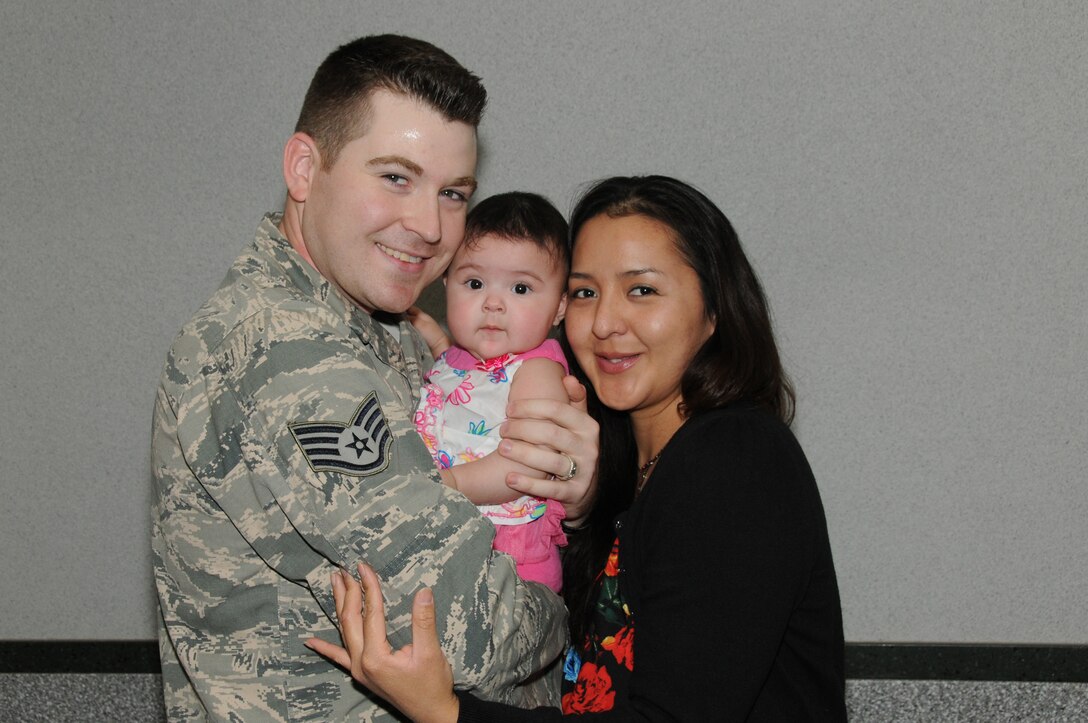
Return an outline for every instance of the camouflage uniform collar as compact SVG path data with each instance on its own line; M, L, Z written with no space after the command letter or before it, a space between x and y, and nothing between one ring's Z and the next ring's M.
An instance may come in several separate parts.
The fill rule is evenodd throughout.
M271 256L294 285L308 297L314 298L328 303L331 296L342 297L330 282L292 247L289 241L278 228L283 217L282 213L268 213L263 218L258 228L255 241L258 251ZM333 305L343 306L343 298L337 298Z
M418 363L411 351L406 355L402 345L366 311L349 299L345 294L299 254L279 229L283 213L267 213L261 221L255 240L258 251L271 256L294 285L306 296L321 302L347 323L363 343L372 347L376 355L396 368L410 372L418 368ZM411 326L396 315L389 315L388 321L399 326L401 339L414 347Z

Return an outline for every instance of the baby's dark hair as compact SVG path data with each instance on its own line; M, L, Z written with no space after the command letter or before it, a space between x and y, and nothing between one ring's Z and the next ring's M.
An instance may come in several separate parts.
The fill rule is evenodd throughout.
M538 194L515 191L494 195L478 203L467 215L464 243L472 247L485 235L493 235L517 242L523 241L537 245L546 252L565 277L570 268L570 253L568 245L568 224L562 215L549 200Z

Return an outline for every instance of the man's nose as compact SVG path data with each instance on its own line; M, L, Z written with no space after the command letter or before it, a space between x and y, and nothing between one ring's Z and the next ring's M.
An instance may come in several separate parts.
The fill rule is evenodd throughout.
M402 223L406 229L413 232L428 243L436 243L442 239L441 217L438 199L416 198L406 211Z

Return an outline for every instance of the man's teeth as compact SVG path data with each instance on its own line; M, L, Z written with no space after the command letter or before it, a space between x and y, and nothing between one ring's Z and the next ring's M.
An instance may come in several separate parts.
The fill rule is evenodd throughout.
M422 261L422 257L410 255L390 248L385 246L379 245L383 252L392 257L398 260L411 263L419 263Z

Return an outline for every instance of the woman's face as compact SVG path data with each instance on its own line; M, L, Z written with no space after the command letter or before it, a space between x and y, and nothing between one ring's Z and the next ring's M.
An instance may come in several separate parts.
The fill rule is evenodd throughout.
M615 410L630 411L634 417L654 416L677 406L681 400L680 385L684 371L714 329L714 323L706 317L698 276L680 255L668 227L648 217L637 215L614 218L601 214L584 223L574 242L565 331L574 354L602 402Z

